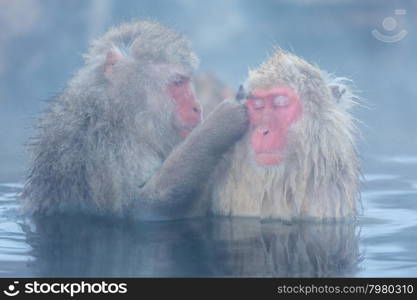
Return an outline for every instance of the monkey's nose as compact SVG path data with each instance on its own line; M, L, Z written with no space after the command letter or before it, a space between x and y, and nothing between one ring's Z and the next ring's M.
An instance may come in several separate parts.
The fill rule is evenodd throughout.
M192 108L193 112L200 113L201 111L202 110L198 107L194 107Z
M265 132L264 130L262 134L265 136L269 134L269 130L265 130Z

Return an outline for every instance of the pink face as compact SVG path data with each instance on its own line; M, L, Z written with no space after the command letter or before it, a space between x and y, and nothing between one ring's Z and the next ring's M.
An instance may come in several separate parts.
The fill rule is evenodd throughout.
M167 90L168 93L173 100L175 106L176 114L177 119L180 125L178 129L180 134L184 139L201 121L201 109L192 89L192 84L190 78L186 76L182 75L178 75L174 81L168 85Z
M254 90L246 102L250 118L250 141L254 151L257 164L264 166L278 165L283 160L282 151L286 148L287 142L288 130L293 123L300 118L302 111L300 100L298 94L292 88L284 86L277 86L267 90L261 89Z

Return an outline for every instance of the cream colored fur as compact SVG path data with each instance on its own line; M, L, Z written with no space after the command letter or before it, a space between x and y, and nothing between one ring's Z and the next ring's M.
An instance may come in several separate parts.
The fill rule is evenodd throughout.
M302 104L302 117L290 128L287 147L285 151L285 160L277 166L271 167L256 166L247 136L235 145L232 151L225 156L225 163L218 167L213 179L214 183L212 209L213 214L220 215L259 217L263 219L279 219L288 221L310 219L323 221L328 220L353 219L357 213L357 201L359 197L359 179L360 173L356 147L356 130L349 110L354 102L354 95L341 79L333 79L325 72L294 55L278 49L272 57L258 68L250 72L247 87L249 91L255 88L267 88L280 84L290 86L299 93ZM329 86L338 85L347 91L338 99L334 98Z

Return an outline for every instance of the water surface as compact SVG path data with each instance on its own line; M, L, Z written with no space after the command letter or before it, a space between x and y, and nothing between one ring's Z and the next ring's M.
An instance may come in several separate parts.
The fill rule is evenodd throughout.
M91 276L173 277L274 276L335 276L364 277L417 276L417 157L391 157L379 156L366 169L362 192L363 213L356 224L326 224L266 222L242 218L222 218L167 222L127 223L118 221L89 218L45 218L38 220L23 218L19 212L19 193L22 189L21 183L7 182L0 183L0 276L44 276L48 277Z

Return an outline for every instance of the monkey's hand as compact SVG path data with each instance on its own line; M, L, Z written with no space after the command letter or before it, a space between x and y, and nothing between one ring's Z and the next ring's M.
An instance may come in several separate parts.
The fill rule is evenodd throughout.
M249 122L249 118L246 106L233 99L226 99L217 105L217 106L208 116L198 129L200 135L205 137L208 147L215 152L224 152L245 134L248 128Z
M188 137L167 158L160 169L146 184L141 190L140 201L134 203L132 213L139 218L166 219L182 217L192 215L201 208L195 200L201 192L207 179L224 153L240 138L244 135L248 127L249 121L246 107L235 100L228 99L220 103L204 122L194 129Z

